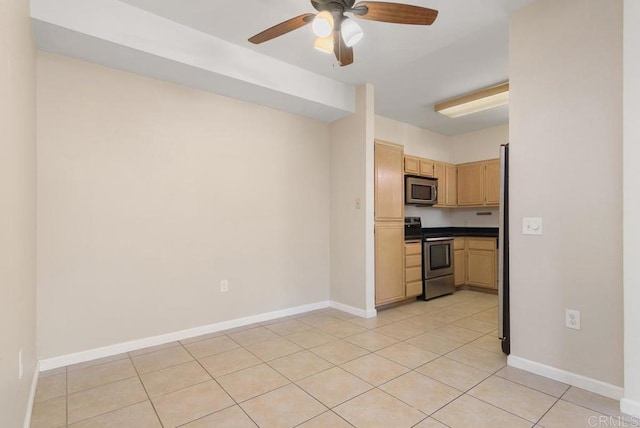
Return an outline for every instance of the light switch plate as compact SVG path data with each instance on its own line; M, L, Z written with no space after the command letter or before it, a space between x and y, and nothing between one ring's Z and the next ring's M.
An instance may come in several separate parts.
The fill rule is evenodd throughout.
M522 233L525 235L542 235L542 218L523 218L522 225Z

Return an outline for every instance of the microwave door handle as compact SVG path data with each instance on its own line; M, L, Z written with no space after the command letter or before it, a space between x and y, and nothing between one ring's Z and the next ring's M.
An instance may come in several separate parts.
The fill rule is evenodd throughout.
M437 202L438 196L438 189L436 185L433 186L434 194L434 202Z

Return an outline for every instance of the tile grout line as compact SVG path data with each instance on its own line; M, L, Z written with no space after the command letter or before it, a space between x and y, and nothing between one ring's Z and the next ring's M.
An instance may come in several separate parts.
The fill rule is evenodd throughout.
M138 379L144 390L148 400L150 403L155 414L157 419L162 427L164 427L164 423L162 421L154 403L153 402L145 385L138 370L137 366L136 366L130 353L127 353L128 358L134 369L138 377Z

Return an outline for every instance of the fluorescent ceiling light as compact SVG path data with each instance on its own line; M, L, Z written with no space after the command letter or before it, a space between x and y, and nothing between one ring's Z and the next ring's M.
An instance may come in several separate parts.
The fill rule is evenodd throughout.
M358 43L363 37L363 32L361 28L353 19L345 18L342 23L341 27L341 31L343 39L347 47L351 47Z
M509 82L469 94L461 97L434 105L434 111L452 118L458 117L482 111L504 105L509 104Z
M334 46L333 33L332 33L327 37L323 38L319 37L315 39L314 48L325 53L332 54L334 50Z
M332 34L334 27L334 21L333 17L330 12L326 11L321 11L314 19L312 25L312 29L314 33L318 37L325 38Z

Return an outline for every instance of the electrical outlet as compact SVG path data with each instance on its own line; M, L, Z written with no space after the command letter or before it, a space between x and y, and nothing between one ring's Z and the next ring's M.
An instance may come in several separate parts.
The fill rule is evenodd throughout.
M18 378L21 379L23 378L24 370L22 355L22 348L20 348L18 355Z
M220 292L225 293L223 292L228 292L229 282L228 280L221 280L220 283Z
M581 328L580 311L574 310L566 309L566 327L571 329L580 330Z
M542 235L542 218L523 218L522 223L522 234L527 235Z

